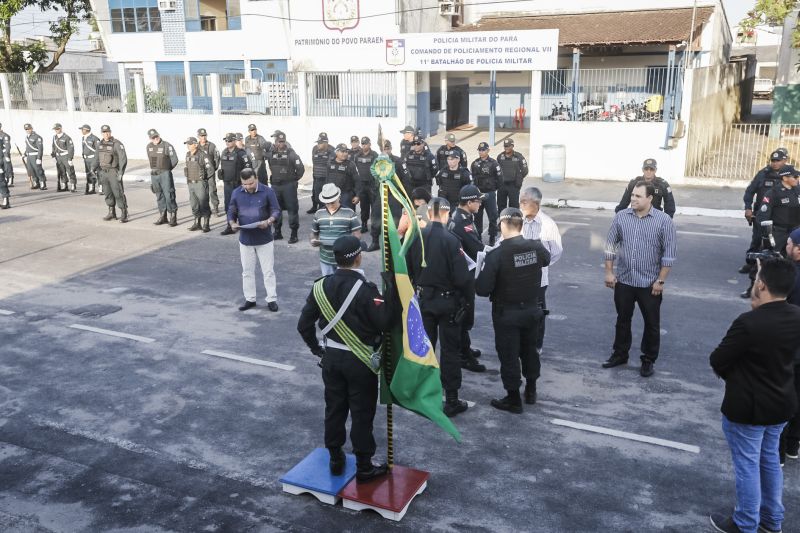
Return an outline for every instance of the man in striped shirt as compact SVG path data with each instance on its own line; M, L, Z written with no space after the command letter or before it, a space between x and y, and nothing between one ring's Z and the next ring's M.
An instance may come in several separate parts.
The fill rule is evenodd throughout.
M519 198L519 204L524 216L522 234L524 238L534 240L539 239L550 254L550 267L559 260L563 250L560 232L556 224L551 217L541 211L542 192L536 187L530 187L523 190ZM549 266L542 267L541 288L539 295L539 308L547 315L546 292L549 283ZM539 323L536 338L536 350L541 356L544 340L546 315Z
M323 186L318 198L324 207L315 213L312 223L312 234L310 242L312 246L320 248L320 267L323 276L333 274L336 269L336 262L333 250L333 245L337 238L343 235L351 234L359 238L361 223L353 210L346 207L342 207L340 201L341 191L334 183L328 183Z
M642 182L634 187L631 196L631 207L619 211L613 219L606 243L605 256L605 285L614 290L614 300L617 313L616 329L612 356L601 366L610 368L627 363L632 340L631 326L634 307L637 302L644 321L644 330L641 345L641 376L646 377L653 375L653 366L659 354L660 340L660 309L665 281L676 258L676 232L672 220L667 214L652 207L654 188L652 183ZM616 275L614 271L615 259L617 263Z

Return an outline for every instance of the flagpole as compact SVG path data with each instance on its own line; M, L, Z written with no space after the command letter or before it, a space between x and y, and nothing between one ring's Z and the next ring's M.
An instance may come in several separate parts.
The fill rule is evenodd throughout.
M389 272L393 271L390 259L390 250L389 233L387 230L389 222L388 218L389 210L389 185L383 181L381 183L382 197L382 222L384 271ZM393 371L391 331L383 333L383 340L382 353L384 365L384 381L388 387L391 383ZM386 405L387 413L387 464L390 470L393 466L394 462L393 423L393 408L391 394L388 394L388 400ZM379 150L383 151L383 135L381 126L379 125L378 141L379 145Z

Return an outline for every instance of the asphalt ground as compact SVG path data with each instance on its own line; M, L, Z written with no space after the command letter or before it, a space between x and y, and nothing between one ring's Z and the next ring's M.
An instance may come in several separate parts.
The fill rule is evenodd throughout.
M282 494L278 479L323 440L323 389L319 369L296 332L296 319L318 271L317 252L304 240L293 246L278 242L275 251L280 312L267 312L259 282L259 307L241 314L241 272L236 238L219 236L223 219L215 217L213 234L190 233L187 189L178 186L179 227L152 226L156 204L147 185L126 183L133 221L127 224L100 221L106 210L101 197L14 188L14 209L0 212L0 512L0 530L17 532L80 531L457 531L616 532L709 530L708 513L733 508L734 483L729 454L719 423L723 384L710 370L707 358L736 316L750 308L738 295L747 279L736 272L750 237L745 221L678 215L678 261L666 285L662 315L662 349L653 378L640 378L634 350L629 366L606 370L599 366L610 354L615 316L611 291L603 286L602 248L612 214L608 210L548 209L562 230L565 254L551 270L550 306L538 403L519 416L493 410L488 401L502 393L487 300L478 299L474 344L484 352L485 374L465 373L461 396L476 404L454 420L465 438L460 445L427 420L395 408L396 463L431 472L430 482L399 524L373 514L322 505L311 497ZM785 469L786 532L800 530L800 462L789 460ZM689 451L556 425L555 420L584 424L687 445ZM291 371L206 355L209 350L294 366ZM385 408L379 407L375 427L380 457L386 451ZM370 279L378 280L379 254L370 253L364 265ZM140 338L120 338L73 327L106 329ZM634 320L634 347L641 336L641 319ZM301 215L301 236L308 235L309 215Z

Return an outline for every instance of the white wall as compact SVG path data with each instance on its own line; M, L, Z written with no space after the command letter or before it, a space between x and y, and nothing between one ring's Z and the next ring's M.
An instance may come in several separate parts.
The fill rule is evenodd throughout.
M637 10L680 8L693 7L695 0L554 0L532 0L515 2L504 9L502 4L494 3L482 4L478 2L468 2L464 9L465 19L465 24L470 24L475 22L485 15L501 12L507 12L509 16L518 16L523 13L539 15L578 12L599 12ZM701 0L697 2L698 7L716 5L716 0Z
M222 138L226 132L241 132L245 134L248 123L255 123L259 129L259 133L268 138L276 128L287 133L287 139L306 164L310 164L310 152L320 131L327 132L332 146L344 141L349 147L349 137L354 134L370 136L377 147L378 125L380 124L387 139L393 142L395 153L399 153L399 143L402 137L398 132L405 126L399 118L279 117L268 117L220 115L144 114L114 113L59 112L12 110L6 114L2 128L16 138L21 138L24 123L31 123L47 142L50 128L54 122L61 122L65 130L74 140L80 137L79 126L85 123L91 125L94 133L100 137L100 125L109 124L114 136L124 143L129 159L145 159L145 146L149 141L146 133L149 128L156 128L164 139L173 144L180 154L184 152L183 142L189 136L195 136L198 128L203 127L207 129L210 140L220 147L225 147ZM0 117L4 114L0 109Z

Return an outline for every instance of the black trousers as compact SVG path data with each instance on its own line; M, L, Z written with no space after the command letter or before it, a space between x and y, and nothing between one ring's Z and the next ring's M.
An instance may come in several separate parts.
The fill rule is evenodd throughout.
M280 209L288 211L288 220L289 226L292 231L297 231L299 228L299 216L298 211L299 207L297 193L297 181L274 184L272 186L276 194ZM282 217L275 222L275 229L280 231L282 226Z
M490 238L495 238L498 234L498 216L497 195L496 191L484 192L484 197L479 210L475 217L475 223L479 236L482 236L483 232L483 224L484 212L486 213L488 220L488 234Z
M617 313L616 329L613 347L613 355L628 357L632 342L631 324L635 303L638 305L644 321L644 329L641 344L641 360L655 362L659 355L660 341L660 308L662 300L662 295L653 296L651 287L640 288L626 285L617 281L614 291L614 300Z
M460 303L464 306L463 318L460 324L461 328L460 341L460 353L462 358L465 359L471 356L471 339L469 333L474 325L475 297L475 280L471 277L471 281L466 289L463 298Z
M224 209L227 217L228 210L232 195L232 192L236 189L237 185L235 182L224 181Z
M367 222L369 222L369 234L375 239L380 234L381 226L382 207L380 197L380 193L379 188L363 188L360 198L362 229L367 227Z
M800 410L788 421L781 435L780 444L781 450L785 452L786 448L789 443L797 443L800 439ZM800 364L795 364L794 369L794 379L795 389L798 396L800 399Z
M500 362L500 374L504 389L509 390L518 390L521 385L521 376L525 377L528 382L532 384L539 378L541 369L540 360L536 347L536 342L538 323L542 321L543 315L535 302L527 305L509 306L494 304L492 310L496 351Z
M268 174L266 164L264 160L256 161L254 171L259 182L265 185L269 185L268 180Z
M438 339L440 346L439 357L442 385L445 391L458 391L461 386L461 364L460 347L461 325L455 322L453 318L458 306L458 300L456 295L442 296L440 292L425 288L420 295L420 305L424 328L435 350Z
M542 286L540 290L538 302L538 307L542 312L542 318L537 325L536 346L537 351L541 351L543 347L543 341L545 333L546 316L544 312L547 308L546 299L546 294L547 286Z
M497 205L498 211L501 211L507 207L512 207L519 208L519 196L521 188L511 181L510 183L504 183L497 189Z
M354 453L358 456L370 458L375 454L376 446L373 431L373 423L377 407L378 391L378 377L351 352L328 347L322 362L323 367L322 374L325 390L325 447L330 448L340 448L346 443L346 423L349 412L351 419L351 427L350 438Z
M312 199L312 207L317 209L321 209L325 207L323 203L319 201L319 196L325 183L326 179L325 177L317 177L313 177L312 194L311 201Z
M752 226L752 233L751 242L747 252L751 252L758 251L760 247L761 243L761 235L760 226L754 216Z

